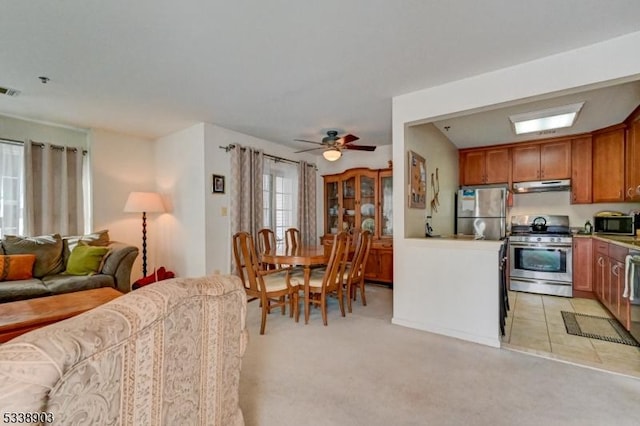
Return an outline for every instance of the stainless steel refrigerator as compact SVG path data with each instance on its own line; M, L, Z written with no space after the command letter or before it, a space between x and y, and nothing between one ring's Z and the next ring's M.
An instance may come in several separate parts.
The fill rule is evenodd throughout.
M497 240L504 239L506 234L506 212L507 192L506 188L463 188L458 191L457 196L456 223L456 234L473 235L476 239Z

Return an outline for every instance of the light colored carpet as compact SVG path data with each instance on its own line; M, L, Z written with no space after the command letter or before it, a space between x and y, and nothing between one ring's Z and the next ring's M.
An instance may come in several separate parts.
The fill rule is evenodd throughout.
M250 302L248 311L249 345L243 361L240 388L240 402L247 426L328 425L599 425L637 425L639 417L640 380L589 369L507 350L502 350L397 326L390 324L392 312L392 291L385 287L367 285L368 306L364 307L357 301L353 313L342 319L335 299L329 307L329 326L323 327L319 309L313 309L309 324L297 323L278 312L269 314L265 336L259 336L259 308L257 302Z

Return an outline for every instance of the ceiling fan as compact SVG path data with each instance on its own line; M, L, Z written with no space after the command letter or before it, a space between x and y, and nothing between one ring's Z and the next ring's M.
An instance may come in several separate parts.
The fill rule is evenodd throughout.
M338 132L334 130L329 130L321 142L299 139L293 139L296 141L316 144L322 146L320 147L312 148L296 151L296 153L306 152L324 148L323 157L329 161L336 161L342 156L342 149L368 151L374 151L377 146L361 145L352 145L351 143L359 139L357 136L350 134L338 137Z

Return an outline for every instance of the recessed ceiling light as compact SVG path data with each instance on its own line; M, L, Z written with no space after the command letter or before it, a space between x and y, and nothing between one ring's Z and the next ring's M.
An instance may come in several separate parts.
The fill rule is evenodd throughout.
M509 116L509 118L517 135L522 134L562 128L571 127L575 122L577 116L584 104L584 102L568 105L537 111Z
M21 93L19 90L6 87L0 87L0 94L3 94L9 96L17 96Z

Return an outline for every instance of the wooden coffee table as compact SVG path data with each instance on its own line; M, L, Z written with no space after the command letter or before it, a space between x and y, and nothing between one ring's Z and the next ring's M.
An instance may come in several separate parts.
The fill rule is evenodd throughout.
M110 287L75 292L0 304L0 344L27 332L61 320L69 318L104 304L124 294Z

